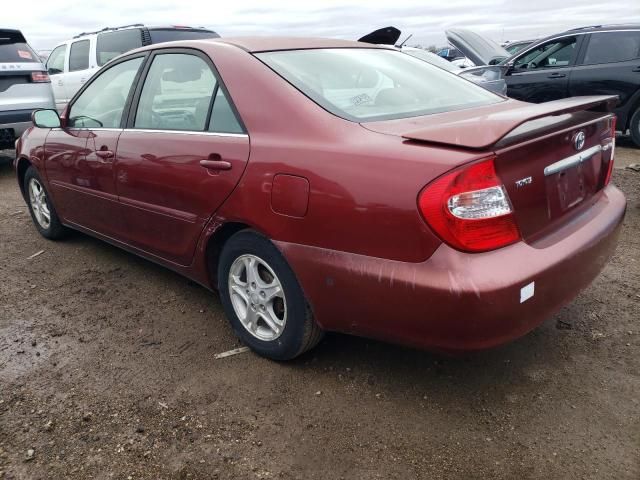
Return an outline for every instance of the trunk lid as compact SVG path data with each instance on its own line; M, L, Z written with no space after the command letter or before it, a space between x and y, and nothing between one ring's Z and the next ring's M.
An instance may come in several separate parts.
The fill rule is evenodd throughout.
M487 65L494 65L500 63L511 56L505 49L491 39L482 36L474 32L463 29L450 29L445 32L448 41L478 66Z
M586 111L565 114L557 117L545 118L525 124L510 133L495 148L495 162L496 172L502 181L511 202L518 227L524 240L530 243L534 243L570 220L574 213L589 206L593 197L604 188L609 162L613 160L614 139L612 133L613 115Z
M608 169L613 157L614 138L612 132L614 116L610 113L618 97L610 96L589 97L578 97L536 105L509 100L499 104L467 110L416 118L363 124L364 127L382 133L398 135L413 143L428 143L461 149L486 152L488 158L493 156L495 169L509 197L517 224L523 239L529 243L534 243L568 222L576 212L592 204L592 200L604 187Z

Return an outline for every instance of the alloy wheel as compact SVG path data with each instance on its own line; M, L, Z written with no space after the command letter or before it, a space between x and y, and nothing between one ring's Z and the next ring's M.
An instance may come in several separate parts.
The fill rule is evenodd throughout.
M287 318L287 309L284 291L281 282L271 267L263 260L255 255L245 254L237 258L233 263L229 271L228 281L229 293L234 310L241 323L250 334L262 341L272 341L276 339L283 333Z
M51 213L47 202L46 193L40 182L35 178L31 178L28 185L28 189L30 204L35 218L39 225L45 230L49 228L51 224Z

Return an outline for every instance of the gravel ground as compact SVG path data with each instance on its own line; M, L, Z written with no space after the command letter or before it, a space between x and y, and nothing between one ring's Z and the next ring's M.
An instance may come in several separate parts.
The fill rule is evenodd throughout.
M462 358L449 358L344 335L328 335L318 348L295 361L281 365L247 353L216 360L213 355L239 346L226 322L217 296L169 271L79 233L64 242L52 243L41 238L33 227L9 166L0 167L0 479L196 479L293 478L306 479L438 478L457 479L640 479L640 173L618 167L613 180L628 195L629 207L616 256L590 288L540 328L508 346ZM640 150L619 148L617 155L627 163L640 162Z

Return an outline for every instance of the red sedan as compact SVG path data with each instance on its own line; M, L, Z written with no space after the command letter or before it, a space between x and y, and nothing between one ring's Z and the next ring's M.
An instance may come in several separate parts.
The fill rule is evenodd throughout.
M70 229L85 232L175 270L218 293L231 325L242 341L263 356L288 360L316 345L324 331L342 331L440 351L478 350L510 341L530 331L589 284L612 255L626 206L622 193L609 183L613 163L615 118L610 112L616 97L581 97L535 105L500 97L457 76L395 50L360 43L317 39L247 38L181 42L151 46L125 54L107 65L76 95L60 118L54 110L37 111L33 126L18 140L15 169L37 230L48 239L59 239Z

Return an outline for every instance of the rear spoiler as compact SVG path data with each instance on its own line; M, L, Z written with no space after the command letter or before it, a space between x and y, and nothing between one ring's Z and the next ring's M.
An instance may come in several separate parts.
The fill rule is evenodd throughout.
M513 102L517 105L512 108L467 117L434 124L417 130L401 134L405 139L444 144L473 149L485 149L492 146L518 127L523 124L536 119L587 110L603 112L611 112L618 101L618 96L579 96L537 104L533 104L522 102Z

